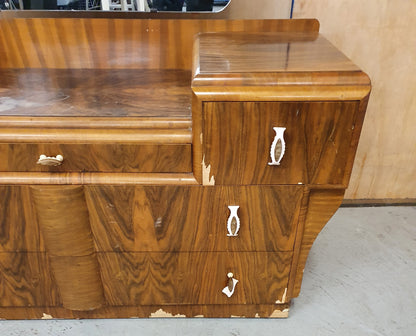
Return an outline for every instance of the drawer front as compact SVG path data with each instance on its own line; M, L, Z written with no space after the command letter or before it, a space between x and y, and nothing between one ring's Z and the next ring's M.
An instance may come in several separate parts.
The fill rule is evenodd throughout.
M146 144L135 145L105 144L34 144L16 143L14 144L0 144L0 171L9 172L107 172L130 173L149 173L153 172L162 173L183 173L192 171L191 144L162 144L158 145ZM56 166L37 164L41 154L47 157L55 157L60 154L63 158L62 163Z
M2 252L0 255L0 307L41 307L62 305L56 285L51 272L47 255L44 253L10 253Z
M100 253L98 257L100 264L105 296L108 304L117 306L126 305L183 304L251 304L274 303L285 300L292 253L270 253L262 252L256 253L232 252L210 253ZM233 272L233 278L238 281L230 298L222 290L227 287L229 279L227 274Z
M204 158L203 163L205 167L203 174L208 174L207 179L215 181L215 185L229 184L346 184L346 170L351 144L355 115L358 106L357 102L305 102L301 103L289 102L222 102L220 103L205 103L203 109L203 132L202 137Z
M292 251L304 190L304 186L261 186L232 187L170 186L162 187L140 186L88 186L84 187L91 225L97 250L106 252L117 251L156 251L161 252L176 251Z

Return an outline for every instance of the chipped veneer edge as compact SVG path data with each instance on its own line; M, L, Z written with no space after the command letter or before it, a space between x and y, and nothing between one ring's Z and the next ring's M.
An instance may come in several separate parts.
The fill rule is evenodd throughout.
M214 176L211 176L210 178L211 165L206 166L205 161L205 156L204 154L203 159L201 164L202 166L202 184L205 185L215 185L215 180Z
M277 304L281 304L286 302L287 293L287 289L286 287L281 300L277 299L275 303Z
M277 309L273 311L271 315L268 317L273 318L286 318L288 317L289 309L287 308L282 310Z
M170 313L166 312L162 309L160 308L155 312L150 314L149 318L169 318L173 317L178 318L185 318L186 316L187 315L178 314L174 315Z
M43 317L42 315L41 319L54 319L52 318L54 317L49 314L43 313Z

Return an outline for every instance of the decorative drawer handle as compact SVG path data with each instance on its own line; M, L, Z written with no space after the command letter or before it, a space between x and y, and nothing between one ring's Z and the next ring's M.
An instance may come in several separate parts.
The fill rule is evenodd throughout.
M43 165L46 166L58 166L62 164L64 159L62 155L58 155L55 157L46 157L48 156L41 154L37 162L37 164Z
M230 273L227 274L228 280L227 286L221 291L228 297L231 297L234 293L236 285L238 282L238 280L233 278L234 274L230 272Z
M228 206L229 210L230 210L230 214L227 221L227 229L228 233L227 236L238 236L238 232L240 228L240 220L237 213L239 206Z
M270 153L271 162L268 163L268 165L280 165L280 163L284 155L285 151L285 146L286 146L284 138L284 131L287 129L284 127L273 127L273 129L276 133L276 134L271 146Z

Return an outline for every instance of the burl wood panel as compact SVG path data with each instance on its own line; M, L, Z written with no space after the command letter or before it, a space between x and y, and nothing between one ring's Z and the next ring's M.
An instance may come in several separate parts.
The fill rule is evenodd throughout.
M44 251L44 246L42 237L40 233L37 219L36 212L28 186L0 186L0 252L37 252Z
M252 253L246 252L234 252L192 253L98 253L101 268L105 294L108 304L118 306L122 305L189 304L248 304L275 303L285 298L292 253L288 252L273 253L261 252ZM227 272L233 272L235 278L239 281L233 296L229 298L221 291L228 283Z
M320 232L342 203L345 190L342 189L338 190L311 190L309 200L304 227L303 228L302 240L297 265L293 265L296 267L292 272L290 279L294 281L293 286L293 292L289 294L293 297L297 297L300 291L303 273L308 255L313 243Z
M60 306L61 302L46 253L7 252L0 252L0 307L33 307Z
M288 317L289 311L289 304L259 304L253 305L245 304L241 305L158 305L124 306L108 306L90 311L74 311L59 307L44 307L40 308L14 307L0 307L0 319L47 319L56 318L79 319L104 318L167 318L190 317L229 317L272 318L283 318Z
M9 14L3 12L0 17L0 29L3 33L0 40L0 68L54 68L65 69L69 68L90 69L179 69L190 70L192 62L192 45L195 35L201 32L224 31L257 32L290 31L318 31L319 23L315 20L223 20L162 19L155 17L151 19L131 20L100 18L102 19L72 18L4 18L18 14ZM121 13L125 16L130 13Z
M4 69L0 71L0 93L2 97L0 101L0 115L29 116L41 116L45 117L58 116L71 117L75 116L90 117L131 117L190 118L191 98L191 72L183 70L109 69Z
M191 153L191 145L123 145L79 144L16 144L0 144L0 171L17 172L102 172L129 173L150 173L154 172L163 173L192 172ZM48 156L62 155L64 159L63 163L59 166L44 166L36 164L41 154Z
M157 187L125 186L87 186L85 189L91 224L97 251L155 251L159 252L220 251L292 251L303 192L303 186L290 186L209 187L161 186ZM237 237L228 237L227 220L230 214L228 205L239 205L238 215L241 221L241 226Z
M203 158L202 181L213 181L217 184L297 184L336 185L344 187L348 184L346 166L350 159L348 154L350 149L356 111L358 106L357 102L312 102L308 103L248 102L204 103L203 110L201 138L204 156ZM270 150L275 134L272 127L286 127L285 135L286 149L284 156L279 166L270 166Z
M88 310L100 307L104 303L103 290L89 222L89 217L82 186L33 186L31 189L41 230L45 240L46 249L50 257L52 268L62 299L64 307L75 310Z

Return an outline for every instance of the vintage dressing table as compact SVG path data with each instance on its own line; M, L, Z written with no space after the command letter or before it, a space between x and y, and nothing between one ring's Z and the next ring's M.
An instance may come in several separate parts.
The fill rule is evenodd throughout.
M243 20L175 19L59 18L9 17L0 12L0 214L0 319L165 317L287 317L291 299L298 296L307 255L317 235L340 205L349 180L370 90L369 78L320 34L317 20Z

